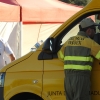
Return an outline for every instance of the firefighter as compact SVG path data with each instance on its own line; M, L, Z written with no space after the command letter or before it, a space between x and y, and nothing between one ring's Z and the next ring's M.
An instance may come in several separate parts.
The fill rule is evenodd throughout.
M91 85L90 81L90 77L92 68L93 60L93 55L96 59L100 59L100 45L98 44L93 40L92 40L96 32L96 28L97 24L90 18L86 18L82 20L79 25L79 29L80 29L77 35L69 38L66 42L61 48L58 52L58 58L64 62L64 66L65 78L64 83L66 96L66 100L91 100L91 96L89 95L90 89L90 85Z

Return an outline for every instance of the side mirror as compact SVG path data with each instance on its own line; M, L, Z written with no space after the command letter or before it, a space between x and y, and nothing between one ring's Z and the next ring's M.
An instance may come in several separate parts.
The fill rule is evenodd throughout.
M51 53L55 52L55 45L54 38L50 37L52 38L48 38L44 43L42 50L46 52Z
M54 38L50 38L50 50L51 52L55 52L55 45Z

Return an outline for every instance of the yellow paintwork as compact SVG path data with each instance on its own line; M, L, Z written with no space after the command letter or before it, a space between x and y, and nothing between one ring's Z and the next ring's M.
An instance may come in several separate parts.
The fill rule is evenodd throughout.
M14 61L3 68L0 72L6 72L5 80L4 85L4 100L8 100L15 95L22 92L30 92L34 94L36 94L41 97L41 95L44 100L65 100L64 83L64 78L63 61L62 63L59 59L45 60L39 60L37 59L42 49L42 44L36 52L31 52L22 57L17 60ZM89 12L99 10L100 12L100 1L98 0L92 0L89 4L80 11L73 16L68 20L59 28L49 37L54 37L54 38L58 35L68 26L75 20L87 12ZM99 63L100 61L96 60L95 60L92 73L91 78L93 84L92 86L92 90L91 97L92 95L92 100L100 100L100 67ZM43 86L42 84L43 82Z

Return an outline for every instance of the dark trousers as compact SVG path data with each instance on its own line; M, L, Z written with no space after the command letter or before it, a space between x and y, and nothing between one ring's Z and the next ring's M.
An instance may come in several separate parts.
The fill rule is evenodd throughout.
M91 96L89 95L90 89L90 72L86 72L85 74L85 72L77 71L70 71L72 72L68 71L65 70L65 86L66 100L91 100Z

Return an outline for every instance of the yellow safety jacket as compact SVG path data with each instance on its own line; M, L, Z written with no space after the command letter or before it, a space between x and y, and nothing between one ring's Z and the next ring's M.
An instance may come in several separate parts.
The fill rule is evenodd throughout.
M93 60L93 56L98 59L100 59L100 45L95 42L95 41L91 39L86 36L86 35L87 34L82 31L80 31L76 36L70 37L58 52L58 58L64 61L64 69L70 69L85 70L91 70L92 68Z

